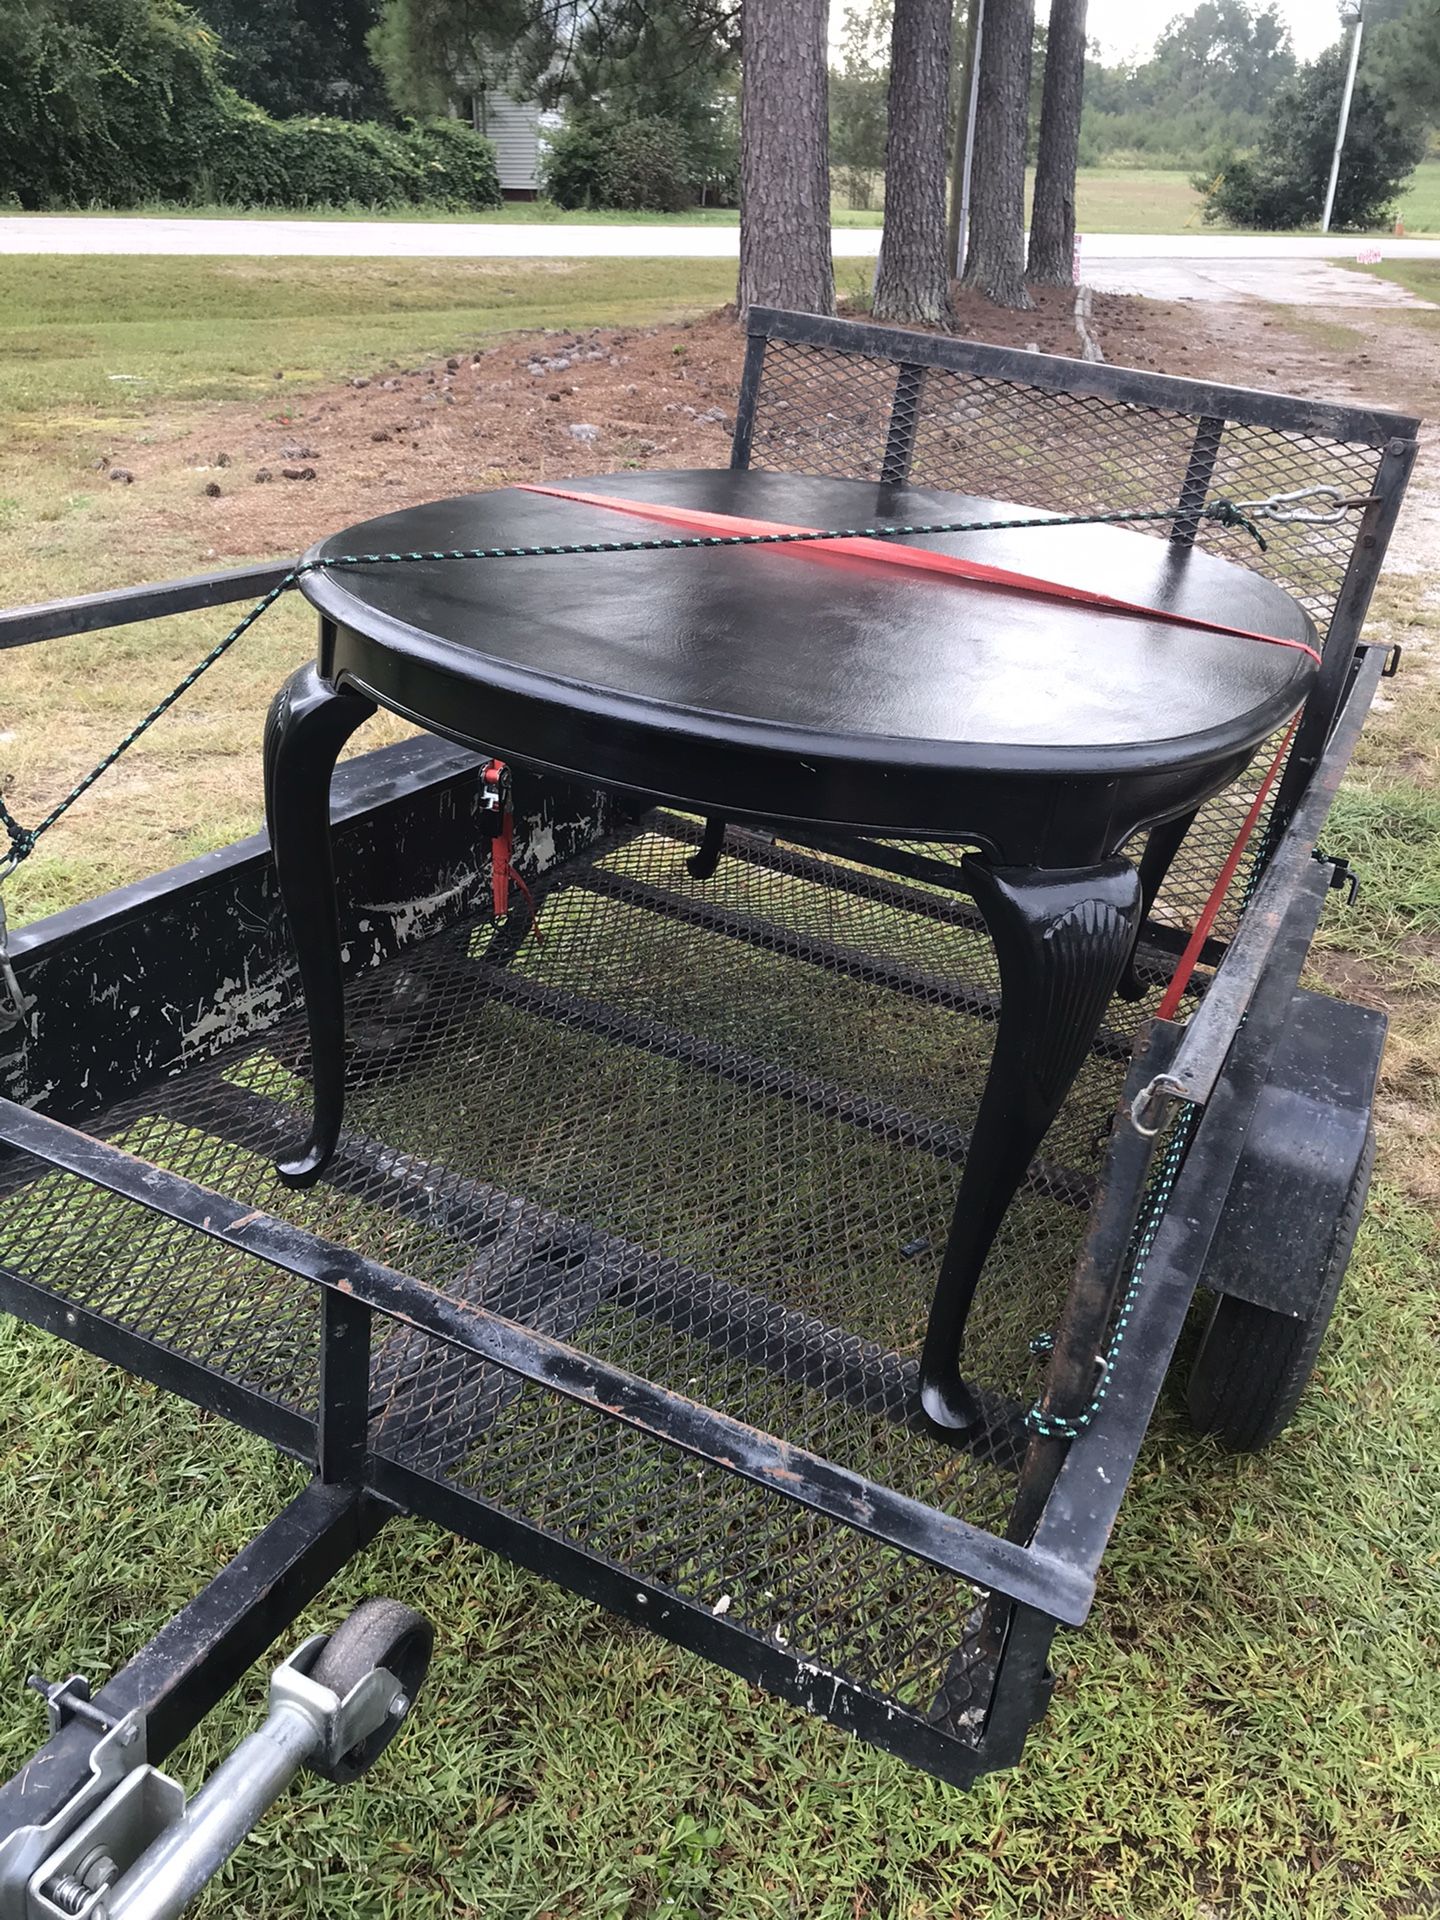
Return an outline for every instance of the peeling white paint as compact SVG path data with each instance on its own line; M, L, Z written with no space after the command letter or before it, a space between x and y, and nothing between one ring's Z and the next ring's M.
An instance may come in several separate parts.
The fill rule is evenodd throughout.
M475 876L469 875L462 881L430 895L399 902L360 902L364 912L386 915L392 919L395 939L403 946L410 944L417 936L417 929L428 930L427 923L439 918L446 908L460 903L475 882Z
M284 975L272 976L255 984L249 980L247 964L243 980L224 978L214 996L211 1007L180 1032L181 1063L209 1055L220 1048L277 1022L287 1007L290 997Z

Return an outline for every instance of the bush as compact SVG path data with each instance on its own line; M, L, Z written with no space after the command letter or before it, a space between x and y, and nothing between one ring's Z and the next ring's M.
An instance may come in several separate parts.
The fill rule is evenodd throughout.
M402 130L323 117L277 120L238 96L229 93L216 118L204 180L197 183L198 197L249 207L387 207L411 204L441 205L459 210L499 205L501 197L493 145L460 121L424 122Z
M229 94L214 120L204 179L196 183L199 197L230 206L307 208L352 205L379 207L408 203L422 198L422 170L398 133L377 126L319 117L278 120L237 95Z
M1318 223L1322 215L1345 76L1347 50L1340 46L1325 53L1277 94L1266 130L1254 154L1231 156L1215 179L1197 178L1193 183L1206 199L1205 218L1251 228L1287 229ZM1396 197L1425 152L1424 133L1396 116L1387 97L1362 75L1355 85L1331 222L1332 228L1365 230L1390 223Z
M628 120L593 111L577 118L549 138L542 174L545 193L556 205L569 209L602 207L626 210L677 211L694 203L698 195L701 168L691 137L679 123L656 117Z
M0 5L0 184L27 210L72 206L133 204L150 198L187 198L204 158L206 118L221 92L215 37L176 0L32 0L26 6Z
M406 143L422 168L424 199L456 208L491 207L502 205L495 146L463 121L440 118L415 124L406 135Z
M28 209L214 200L238 206L295 208L437 204L460 210L497 205L501 199L493 145L461 122L424 122L399 129L327 118L275 119L220 81L215 37L175 0L35 0L21 9L0 2L0 190Z

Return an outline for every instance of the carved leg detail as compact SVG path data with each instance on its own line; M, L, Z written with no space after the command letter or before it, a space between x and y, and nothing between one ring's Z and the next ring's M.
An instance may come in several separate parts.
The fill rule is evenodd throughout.
M947 1247L937 1285L921 1362L921 1404L934 1427L956 1437L977 1423L978 1408L959 1371L965 1325L986 1258L1009 1204L1089 1050L1133 945L1140 918L1141 883L1132 865L1118 858L1084 870L993 869L971 856L965 863L973 894L995 942L1001 977L1002 1005L995 1046L957 1198Z
M1140 923L1137 929L1137 941L1149 917L1175 857L1196 817L1196 808L1150 830L1138 867L1142 898ZM1116 991L1128 1002L1143 998L1150 985L1138 977L1133 952Z
M345 1057L343 984L329 813L330 782L339 752L355 729L376 710L365 696L329 685L310 664L294 673L274 699L267 721L264 748L266 814L281 896L295 944L309 1027L314 1088L313 1120L309 1138L297 1154L278 1163L279 1178L288 1186L305 1187L317 1180L334 1151L343 1117Z

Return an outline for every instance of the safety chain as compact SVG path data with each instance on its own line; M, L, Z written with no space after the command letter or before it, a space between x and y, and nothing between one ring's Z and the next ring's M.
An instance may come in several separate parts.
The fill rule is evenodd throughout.
M239 640L272 604L309 574L359 566L479 560L546 558L792 544L859 539L878 540L1085 525L1118 525L1173 521L1186 510L1173 507L1151 510L1118 510L1106 513L872 527L726 535L710 535L499 548L483 548L340 555L302 562L288 572L32 829L17 822L0 793L0 822L10 842L8 853L0 858L0 884L31 854L40 838ZM1349 511L1371 505L1371 497L1347 497L1335 486L1317 486L1242 503L1216 497L1194 512L1197 519L1248 532L1263 552L1268 548L1257 521L1330 524ZM1299 506L1303 500L1322 500L1326 510L1320 513Z
M1091 1402L1071 1420L1047 1415L1037 1403L1025 1414L1025 1424L1041 1438L1077 1440L1096 1417L1106 1397L1114 1365L1140 1297L1145 1271L1188 1141L1196 1109L1190 1106L1177 1119L1150 1196L1147 1220L1136 1245L1130 1281L1120 1306L1115 1325L1104 1353L1097 1356L1098 1380ZM1053 1336L1040 1334L1030 1343L1031 1351L1043 1356L1053 1350Z

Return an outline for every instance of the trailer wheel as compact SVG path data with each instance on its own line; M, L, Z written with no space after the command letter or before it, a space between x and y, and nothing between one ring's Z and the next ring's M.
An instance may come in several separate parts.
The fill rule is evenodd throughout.
M1213 1435L1226 1450L1247 1453L1264 1449L1286 1428L1310 1378L1349 1263L1364 1210L1374 1164L1376 1135L1370 1128L1340 1213L1323 1288L1313 1315L1301 1320L1232 1296L1219 1295L1190 1370L1187 1409L1196 1432Z
M391 1713L378 1729L332 1765L316 1769L336 1784L347 1784L367 1772L398 1732L408 1714L427 1672L433 1648L434 1630L426 1617L394 1600L376 1598L360 1604L329 1638L316 1660L309 1677L343 1699L372 1671L384 1667L399 1685Z

